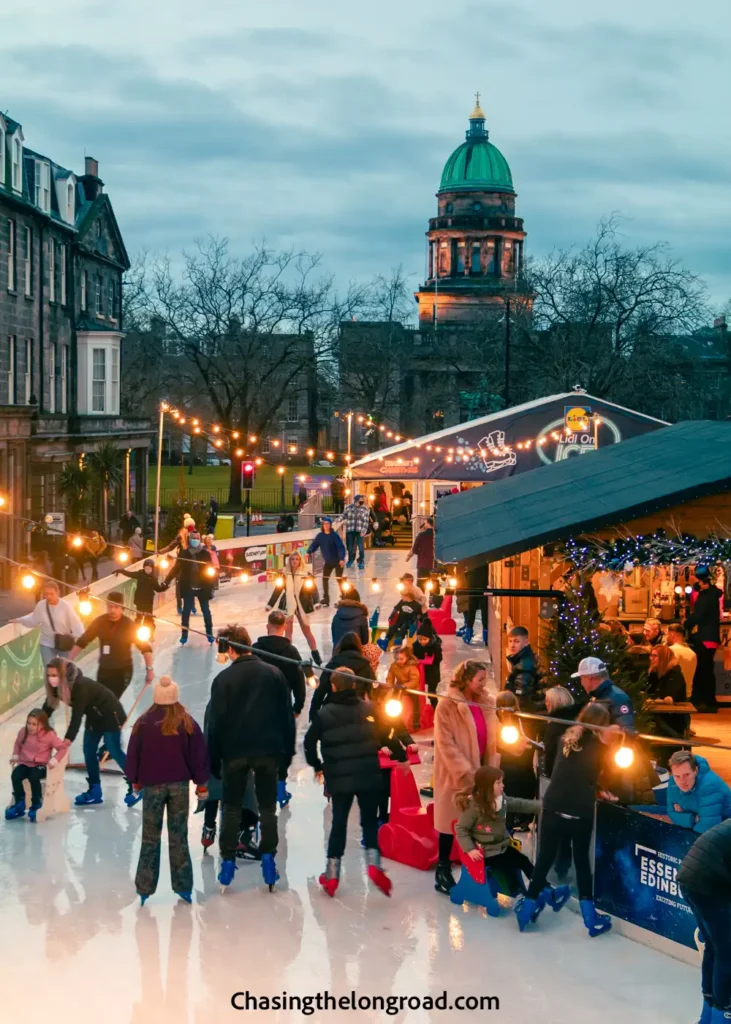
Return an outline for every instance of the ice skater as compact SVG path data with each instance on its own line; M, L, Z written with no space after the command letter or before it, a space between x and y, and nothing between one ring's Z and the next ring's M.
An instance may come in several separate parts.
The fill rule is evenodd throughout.
M309 616L316 606L318 597L314 578L305 566L301 554L295 551L288 558L285 568L278 578L282 583L275 582L275 588L268 601L266 608L267 614L276 609L286 613L285 634L287 641L292 641L294 621L296 619L308 644L314 662L319 666L322 662L315 639L309 624Z
M43 710L35 709L28 714L25 726L18 731L10 761L11 769L12 801L5 811L6 821L23 817L26 811L26 801L23 782L28 779L31 791L31 806L28 812L29 819L35 823L37 813L42 805L42 791L41 782L46 776L47 768L54 768L71 745L67 740L61 740L50 726L48 716Z
M155 594L164 592L169 588L156 578L154 559L148 558L143 563L143 569L137 570L116 569L115 573L137 581L134 596L134 604L137 614L135 621L137 627L145 625L150 629L151 639L154 639L155 630L154 607Z
M202 731L184 706L180 703L178 687L168 675L160 677L154 688L152 706L135 723L127 751L126 772L135 792L143 792L143 815L142 840L135 882L142 906L156 890L159 877L163 817L166 811L171 880L173 891L187 903L192 903L193 876L188 841L189 784L194 781L198 798L205 799L207 795L206 785L209 773L208 753Z
M305 757L319 781L324 778L332 803L332 823L328 843L326 868L319 881L326 893L332 897L339 885L342 858L345 850L348 818L354 799L358 801L365 848L368 878L387 896L391 895L392 882L382 869L378 844L378 811L383 784L378 755L379 748L387 744L379 732L374 709L370 702L360 700L356 690L356 680L351 670L342 669L333 673L331 679L332 693L328 702L314 716L304 740Z

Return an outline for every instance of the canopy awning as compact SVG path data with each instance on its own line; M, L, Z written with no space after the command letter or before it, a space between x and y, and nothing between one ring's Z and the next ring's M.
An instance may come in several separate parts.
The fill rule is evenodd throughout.
M595 434L600 449L665 426L665 422L583 393L575 391L543 398L389 447L359 459L351 466L354 479L438 480L460 482L486 482L502 479L595 450Z
M468 565L493 561L546 544L626 522L703 496L731 492L731 422L685 421L601 450L585 458L571 459L485 487L440 498L436 534L436 556L440 562Z

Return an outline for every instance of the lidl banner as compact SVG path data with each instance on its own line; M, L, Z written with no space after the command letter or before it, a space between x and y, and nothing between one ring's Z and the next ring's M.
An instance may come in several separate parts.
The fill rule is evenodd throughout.
M696 950L696 921L677 884L677 872L683 859L697 837L694 832L624 808L600 802L597 808L595 873L595 901L598 909Z
M43 685L43 664L39 647L40 630L36 628L19 637L0 646L0 716L24 700Z

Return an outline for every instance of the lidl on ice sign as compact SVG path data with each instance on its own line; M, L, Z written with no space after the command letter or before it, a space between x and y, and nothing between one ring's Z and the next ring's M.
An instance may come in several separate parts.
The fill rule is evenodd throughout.
M567 435L572 435L588 433L592 432L593 421L591 407L584 405L573 405L565 407L564 416L564 430Z

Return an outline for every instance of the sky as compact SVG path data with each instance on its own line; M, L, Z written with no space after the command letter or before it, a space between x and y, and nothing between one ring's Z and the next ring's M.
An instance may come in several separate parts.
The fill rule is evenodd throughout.
M80 172L85 153L97 158L129 251L178 254L204 235L227 236L233 253L244 254L262 240L278 248L319 252L341 288L401 264L415 287L423 280L426 231L443 165L463 137L476 90L480 90L491 140L509 160L527 235L527 251L536 256L587 240L602 217L619 212L626 242L667 242L688 267L706 278L716 307L731 299L731 58L731 4L726 0L696 0L691 6L659 0L512 0L508 3L430 0L371 0L363 5L329 0L267 0L266 4L225 0L128 0L116 6L104 0L35 0L0 5L0 108L22 123L27 145Z

